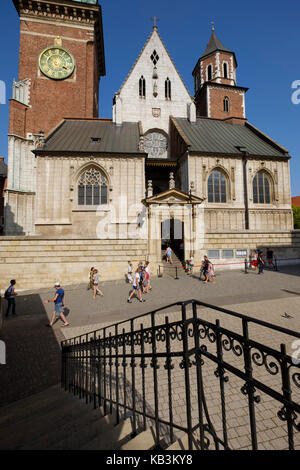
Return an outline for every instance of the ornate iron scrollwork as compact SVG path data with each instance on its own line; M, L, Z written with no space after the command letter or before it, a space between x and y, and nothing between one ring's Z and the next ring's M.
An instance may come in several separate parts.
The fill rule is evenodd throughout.
M282 421L286 421L290 418L292 422L293 427L298 431L300 431L300 422L298 423L296 423L297 418L298 420L298 415L293 411L289 411L287 407L285 406L280 409L280 410L277 414L280 420Z
M238 357L242 356L243 352L243 346L237 340L237 339L229 337L229 336L224 333L221 336L221 343L225 351L229 352L230 351L231 351Z
M248 383L249 382L245 383L241 389L241 392L245 395L251 396L249 395L252 394L253 398L253 399L256 403L260 403L261 399L262 398L258 395L255 396L254 394L256 391L255 387L250 384Z
M214 375L218 378L219 378L225 382L229 382L229 378L226 374L225 376L225 369L220 366L215 370Z
M172 359L169 357L167 357L165 362L164 367L166 370L170 370L174 369L174 364L173 366Z
M271 358L272 358L280 363L280 360L269 354L256 348L254 353L253 351L251 356L254 363L259 367L264 366L269 374L273 375L277 375L279 373L280 367L276 362L272 361L270 362Z

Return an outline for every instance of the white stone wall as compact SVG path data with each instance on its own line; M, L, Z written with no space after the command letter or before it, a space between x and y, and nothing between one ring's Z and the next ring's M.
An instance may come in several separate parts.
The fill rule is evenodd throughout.
M145 207L140 203L145 196L145 177L144 158L127 156L121 157L77 157L37 157L37 193L36 228L37 233L43 235L50 234L84 236L96 236L103 239L142 237L145 231L147 222L143 213ZM77 189L80 173L90 166L95 166L103 172L108 182L108 204L94 208L78 206L78 198ZM137 227L140 222L141 227Z
M195 107L192 99L169 56L169 55L162 42L155 27L141 54L122 86L116 98L116 103L113 110L114 122L121 123L122 121L135 122L142 121L143 131L146 132L150 129L161 129L168 133L169 129L169 116L172 115L176 117L188 117L188 106L191 107L190 116L190 120L195 120ZM153 97L153 70L154 66L150 58L154 50L158 53L159 59L156 65L158 77L157 83L158 91L158 97ZM146 98L139 98L139 80L142 75L146 81ZM165 81L168 77L171 82L171 100L165 99ZM152 108L160 108L160 117L153 117Z
M35 233L34 222L34 194L36 190L36 162L35 157L32 151L34 148L34 142L32 138L26 139L21 137L10 135L8 142L8 171L7 190L5 200L5 211L6 215L5 222L5 234L19 234L32 235Z
M194 181L195 189L195 195L205 199L202 204L205 214L205 231L226 229L240 230L245 228L244 219L245 208L244 201L243 166L242 159L234 158L224 158L208 156L188 156L189 181ZM266 230L270 229L283 230L293 229L290 195L289 160L248 159L247 168L247 182L249 209L250 230ZM209 203L207 191L208 177L215 168L223 171L226 178L227 188L227 203ZM271 204L253 204L253 179L259 170L264 170L269 176L271 183Z

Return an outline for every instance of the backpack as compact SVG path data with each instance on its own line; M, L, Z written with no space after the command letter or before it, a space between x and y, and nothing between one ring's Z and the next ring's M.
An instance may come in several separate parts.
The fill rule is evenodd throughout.
M11 295L10 296L11 292L9 292L9 290L11 286L8 288L7 289L4 294L4 297L7 301L9 299Z

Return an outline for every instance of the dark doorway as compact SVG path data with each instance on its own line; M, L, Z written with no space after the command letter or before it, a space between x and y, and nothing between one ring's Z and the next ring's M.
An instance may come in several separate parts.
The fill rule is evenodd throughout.
M164 221L161 224L161 245L162 251L165 251L168 245L169 245L177 257L182 261L184 260L184 224L181 220L172 218Z

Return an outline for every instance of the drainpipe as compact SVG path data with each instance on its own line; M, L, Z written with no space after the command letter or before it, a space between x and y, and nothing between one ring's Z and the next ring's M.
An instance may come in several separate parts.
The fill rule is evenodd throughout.
M245 147L240 146L236 146L237 149L242 153L243 175L243 182L244 196L245 216L245 229L249 231L249 214L248 195L247 174L247 165L248 157L249 153L247 152Z

